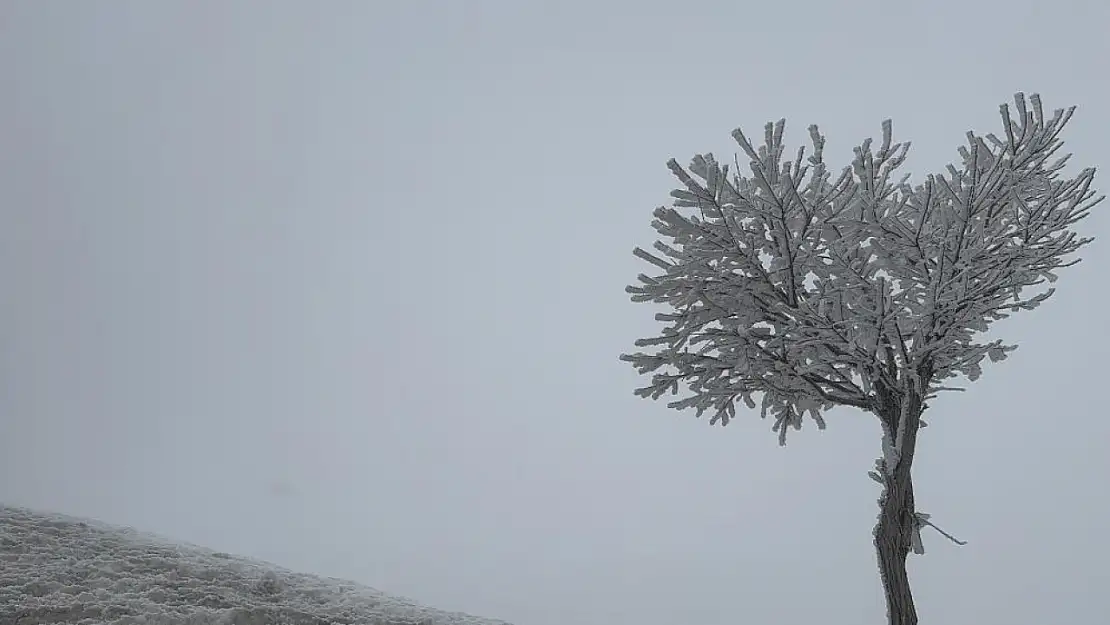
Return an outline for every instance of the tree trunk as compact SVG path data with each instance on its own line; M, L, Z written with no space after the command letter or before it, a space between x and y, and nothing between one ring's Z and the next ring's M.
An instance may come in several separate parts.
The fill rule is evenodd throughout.
M915 388L903 389L900 401L892 394L888 394L879 415L896 444L899 425L905 427L898 462L894 468L888 467L883 477L884 491L879 501L880 513L874 536L887 608L888 625L918 625L918 618L914 604L906 568L906 559L911 550L916 520L911 469L923 405L921 395Z
M902 484L886 484L887 493L881 501L881 511L875 533L875 542L887 607L888 625L918 625L918 619L909 583L906 567L906 560L911 548L914 514L912 482L908 476Z

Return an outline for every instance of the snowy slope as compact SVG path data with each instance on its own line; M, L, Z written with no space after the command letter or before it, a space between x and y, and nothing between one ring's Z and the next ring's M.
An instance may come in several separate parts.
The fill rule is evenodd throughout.
M210 625L509 625L504 622L437 610L350 582L294 573L269 564L170 541L131 529L55 514L48 514L0 504L0 625Z

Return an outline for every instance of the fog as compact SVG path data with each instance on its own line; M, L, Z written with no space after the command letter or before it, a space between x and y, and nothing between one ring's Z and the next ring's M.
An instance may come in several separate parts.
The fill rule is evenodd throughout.
M967 130L998 132L998 106L1019 90L1042 93L1047 108L1080 105L1065 137L1076 166L1105 165L1109 4L1092 2L546 3L472 0L468 2L4 2L0 16L0 501L119 523L306 572L347 578L432 605L532 625L881 622L884 609L871 539L879 487L866 476L881 448L876 418L847 408L830 413L826 432L808 426L781 449L768 422L745 410L725 429L631 394L642 381L618 355L657 329L652 306L631 304L624 290L645 267L630 252L655 240L650 213L676 184L663 164L708 150L732 160L734 127L759 137L765 122L786 116L789 145L808 143L805 126L820 123L832 167L848 165L853 147L893 117L895 138L914 141L907 167L918 180L953 160ZM1090 623L1105 615L1108 435L1103 405L1108 206L1101 205L1080 229L1096 237L1044 307L1000 323L995 334L1021 346L968 390L933 402L916 457L917 506L968 545L961 548L927 530L925 556L911 556L911 577L922 619L937 623Z

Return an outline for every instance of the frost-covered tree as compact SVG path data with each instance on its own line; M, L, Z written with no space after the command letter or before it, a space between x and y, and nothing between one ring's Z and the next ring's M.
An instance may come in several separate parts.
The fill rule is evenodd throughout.
M655 209L653 226L662 238L651 252L636 248L635 255L659 269L627 289L634 301L664 304L669 308L655 317L665 325L658 336L636 341L636 346L650 351L621 355L652 381L635 394L652 399L687 391L668 406L712 413L711 423L728 424L739 401L772 417L780 444L785 444L788 429L800 429L805 414L824 429L823 413L834 406L852 406L875 414L882 428L882 454L870 476L882 486L874 537L890 625L912 625L918 622L905 567L908 552L923 553L919 529L932 523L915 506L911 469L926 403L940 392L961 389L946 385L951 378L978 379L984 358L998 362L1016 347L976 337L1013 312L1036 307L1052 295L1057 270L1079 261L1065 259L1090 241L1071 230L1102 199L1090 188L1096 171L1090 167L1069 178L1061 173L1069 156L1059 157L1060 134L1075 109L1057 110L1051 119L1044 116L1039 96L1015 95L1016 118L1002 105L1003 133L982 137L969 132L967 145L958 149L962 162L911 187L908 175L896 178L910 143L892 143L891 121L882 123L882 143L875 152L870 138L856 148L853 163L834 178L823 160L824 137L811 125L812 155L800 148L791 161L783 146L784 120L766 126L764 144L757 149L739 129L731 134L750 160L750 176L708 154L696 156L686 170L672 159L667 165L682 185L672 192L673 206Z

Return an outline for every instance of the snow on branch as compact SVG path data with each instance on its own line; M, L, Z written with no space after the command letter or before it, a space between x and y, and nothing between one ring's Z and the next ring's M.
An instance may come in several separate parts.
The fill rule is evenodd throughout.
M672 192L672 206L655 209L652 225L660 236L653 253L637 248L634 253L657 271L627 289L634 301L663 304L673 311L656 317L666 324L659 335L636 343L653 351L622 355L642 373L652 373L651 383L636 394L654 399L686 389L690 394L668 404L713 413L711 423L728 424L739 400L753 409L760 395L762 416L772 415L782 444L788 427L800 428L803 413L823 425L822 412L837 404L877 411L878 387L897 393L911 377L926 371L925 390L930 396L945 389L939 381L960 375L977 380L983 358L1002 360L1015 346L975 342L975 335L1013 311L1035 308L1054 292L1040 287L1056 280L1056 271L1079 261L1066 259L1090 241L1070 230L1102 199L1092 189L1093 167L1069 178L1062 175L1068 156L1053 159L1063 144L1059 136L1075 109L1059 110L1046 119L1038 96L1015 95L1016 118L1002 105L1003 136L967 134L967 145L959 148L961 162L911 188L908 174L897 177L911 144L893 142L891 121L883 122L880 146L868 139L855 149L853 163L834 176L823 159L825 139L814 125L809 128L811 154L803 148L788 158L783 141L786 120L766 124L763 144L756 147L740 129L732 134L749 162L747 175L718 162L711 154L697 155L685 169L672 159L667 165L681 185Z

